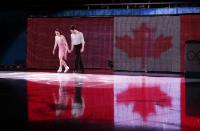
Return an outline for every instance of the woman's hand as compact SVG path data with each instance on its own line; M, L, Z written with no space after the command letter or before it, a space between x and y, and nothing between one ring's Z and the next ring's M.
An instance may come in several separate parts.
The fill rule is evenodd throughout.
M53 52L53 56L55 54L55 50L53 50L52 54Z

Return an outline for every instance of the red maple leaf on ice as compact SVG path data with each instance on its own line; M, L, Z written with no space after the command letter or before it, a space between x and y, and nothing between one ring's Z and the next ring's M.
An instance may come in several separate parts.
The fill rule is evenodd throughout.
M133 110L131 111L136 112L138 112L141 116L144 121L146 121L147 117L151 114L156 114L156 111L155 106L157 105L161 107L170 107L171 105L171 97L166 94L165 92L161 91L159 85L153 86L148 86L148 87L144 84L143 83L142 87L136 86L132 84L130 84L127 90L117 95L117 102L119 103L123 103L127 105L131 103L134 103Z
M160 57L162 53L166 51L173 46L172 45L171 40L172 42L172 36L168 36L164 37L165 36L161 35L157 37L155 35L156 29L149 28L146 23L142 23L140 27L137 29L133 29L133 35L132 37L128 36L118 37L116 39L116 47L121 49L122 50L126 53L127 53L129 57L143 57L141 58L148 57L156 57L156 58Z

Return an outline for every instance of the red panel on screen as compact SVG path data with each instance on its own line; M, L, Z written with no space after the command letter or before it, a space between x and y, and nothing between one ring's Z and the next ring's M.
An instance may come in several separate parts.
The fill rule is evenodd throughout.
M113 18L28 18L28 38L27 61L27 68L44 69L54 69L58 67L59 63L57 54L53 57L52 52L54 44L54 36L55 38L54 30L56 27L61 28L69 44L70 44L70 38L69 25L76 25L80 31L84 34L84 37L86 42L86 46L85 51L82 55L83 60L85 68L107 68L108 59L112 61L113 57ZM72 54L68 54L68 58L67 62L71 68L74 68L74 51Z
M181 39L180 37L181 41L180 40L181 44L181 53L180 51L181 55L181 72L184 72L185 70L185 42L188 40L200 40L200 19L199 15L183 15L185 16L181 16Z

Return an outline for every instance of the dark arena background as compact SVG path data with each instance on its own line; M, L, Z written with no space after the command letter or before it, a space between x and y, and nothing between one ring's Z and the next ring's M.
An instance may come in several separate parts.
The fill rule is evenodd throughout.
M0 25L1 29L0 34L0 101L1 105L0 112L0 130L20 130L41 131L46 130L51 131L55 130L84 131L100 131L104 130L113 131L170 131L175 130L192 131L196 131L200 130L200 60L200 2L192 1L165 1L157 0L153 1L149 0L136 1L124 0L105 0L91 1L66 0L50 1L45 0L27 1L19 0L17 4L11 3L8 1L0 5ZM60 28L62 36L65 36L69 48L71 48L71 34L70 29L71 25L75 25L76 29L84 34L85 46L84 51L80 53L84 67L84 71L80 70L75 67L76 61L80 60L76 55L76 49L72 52L67 54L66 62L70 69L66 71L66 66L63 66L63 70L59 73L59 59L58 55L61 48L56 48L54 56L53 52L55 41L55 32L56 28Z

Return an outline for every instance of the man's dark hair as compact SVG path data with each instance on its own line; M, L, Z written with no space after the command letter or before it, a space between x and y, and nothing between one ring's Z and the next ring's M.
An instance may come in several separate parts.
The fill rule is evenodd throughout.
M71 25L69 29L71 30L75 30L76 29L75 25Z

